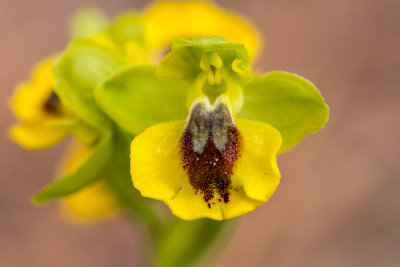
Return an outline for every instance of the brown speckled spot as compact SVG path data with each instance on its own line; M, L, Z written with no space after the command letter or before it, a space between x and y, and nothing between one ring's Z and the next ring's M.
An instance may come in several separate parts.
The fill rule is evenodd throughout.
M201 193L209 208L211 208L209 201L213 199L215 193L219 193L219 202L229 203L231 184L231 180L232 170L235 163L239 156L240 144L240 136L236 127L232 124L229 128L227 135L228 141L223 152L221 152L216 148L211 131L208 136L208 140L203 153L201 154L193 152L192 141L192 134L188 125L185 129L181 140L182 156L183 166L187 173L191 184L195 191Z
M48 113L54 114L58 113L60 104L60 102L59 98L55 92L53 91L49 97L44 104L43 107Z

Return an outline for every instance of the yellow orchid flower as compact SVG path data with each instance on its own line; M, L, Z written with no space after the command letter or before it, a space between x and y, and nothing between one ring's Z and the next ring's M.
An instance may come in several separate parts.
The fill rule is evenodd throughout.
M136 137L131 144L131 174L133 183L143 196L164 201L176 216L188 220L206 217L218 220L227 219L247 213L268 200L279 183L280 176L276 162L276 154L288 151L307 135L321 129L328 119L329 109L321 95L312 83L295 74L276 71L257 76L253 75L249 66L249 55L242 44L230 42L220 37L204 37L187 39L179 38L174 40L170 53L165 56L158 67L128 67L120 70L98 87L98 103L118 125ZM187 118L186 104L191 112Z
M100 179L77 192L67 196L60 201L60 205L62 213L67 220L74 222L92 222L101 218L109 218L116 214L116 211L120 209L121 205L118 198L112 190L109 187L105 179ZM92 150L89 146L78 143L75 143L69 147L65 157L60 165L59 177L72 173L83 163Z
M67 132L63 129L55 127L48 127L48 122L55 118L62 116L66 116L66 112L64 108L60 106L58 97L53 93L54 81L54 77L52 68L53 56L39 63L34 70L30 81L17 86L15 93L12 100L12 108L17 118L21 120L22 124L15 125L11 128L10 135L12 139L24 147L30 149L38 149L50 146L60 141L66 136Z
M224 37L231 41L243 43L248 51L253 60L258 54L261 47L261 38L257 29L248 20L238 13L228 10L223 9L210 1L157 1L146 9L144 13L144 19L146 38L146 44L150 50L159 49L170 47L172 40L178 37L190 38L193 37L216 36Z
M55 80L53 72L53 65L54 57L49 57L40 62L34 69L29 82L25 82L18 85L12 98L11 105L13 111L16 116L22 122L11 127L9 134L12 139L23 147L29 149L42 149L53 145L64 139L69 132L74 132L84 141L89 142L93 139L93 135L88 127L84 126L73 114L67 107L61 104L59 98L53 91Z
M242 215L265 203L272 195L279 183L280 175L276 161L276 156L282 141L279 131L265 123L243 119L234 118L229 100L226 96L219 97L212 105L205 96L194 101L188 119L159 124L149 128L133 140L131 146L131 174L133 183L143 196L164 201L170 208L173 214L182 219L189 220L205 217L217 220L227 219Z

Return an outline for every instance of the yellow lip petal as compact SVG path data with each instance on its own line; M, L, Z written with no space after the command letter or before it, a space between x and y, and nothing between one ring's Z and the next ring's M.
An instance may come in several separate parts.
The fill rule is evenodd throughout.
M66 137L67 133L66 129L59 128L53 128L38 124L39 125L16 125L12 126L9 132L9 137L24 148L34 150L43 149L49 147L58 143Z
M53 90L54 81L53 68L53 57L49 57L38 63L35 67L31 75L31 81L19 84L16 88L12 100L12 108L16 116L20 119L26 122L33 122L39 120L46 115L43 108L44 104L51 94Z
M232 11L224 10L216 5L209 2L199 1L164 1L157 2L150 6L144 13L145 30L148 33L146 37L148 46L152 49L170 46L174 38L179 37L189 38L193 37L216 36L220 36L234 42L243 43L248 51L251 58L255 58L258 54L260 47L261 39L255 27L246 19L240 15Z
M228 203L224 203L215 198L210 202L210 206L205 202L202 196L198 193L196 194L190 184L187 182L182 184L182 189L178 191L174 197L163 201L170 207L172 213L179 218L186 220L193 220L201 218L208 218L218 220L228 219L242 215L251 211L264 203L262 202L248 198L240 188L240 191L232 190L230 195L230 199Z
M267 124L245 120L237 119L236 126L242 138L240 157L235 164L231 178L232 186L228 203L222 201L215 197L208 203L204 201L203 197L199 192L195 192L183 167L181 159L181 146L180 142L185 125L185 121L176 121L160 124L149 128L134 139L131 145L131 173L134 186L140 191L143 196L164 201L175 215L186 220L191 220L205 217L217 220L227 219L245 214L263 204L272 194L279 183L280 174L276 164L276 155L281 143L281 138L279 132Z
M184 120L174 121L157 125L149 128L133 140L131 146L131 173L134 186L140 191L143 196L160 200L171 199L186 181L186 175L181 165L179 153L179 143L185 124Z
M243 187L245 193L249 198L260 201L265 202L270 198L279 184L280 178L280 174L276 160L276 156L281 144L282 140L281 136L278 130L267 124L261 122L242 119L236 119L236 125L242 136L242 144L241 155L235 165L231 179L234 186Z
M25 122L31 123L36 122L48 117L44 108L45 103L50 96L52 92L53 88L53 82L48 80L39 83L32 81L29 83L23 83L18 86L17 87L12 99L11 105L13 110L16 117Z

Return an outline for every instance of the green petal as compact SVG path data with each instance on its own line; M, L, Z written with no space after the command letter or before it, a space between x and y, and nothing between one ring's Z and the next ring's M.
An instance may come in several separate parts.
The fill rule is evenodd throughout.
M100 110L94 100L93 91L99 83L103 81L123 63L117 52L110 47L98 43L93 40L87 39L77 39L71 43L58 60L56 64L56 84L55 91L64 103L72 108L78 115L81 118L89 124L97 128L103 127L109 122L104 113Z
M99 33L105 29L108 23L108 20L105 14L99 9L92 7L88 8L85 8L77 12L74 16L71 22L70 29L72 38L76 38L89 37L95 34Z
M32 198L33 202L37 204L42 204L53 198L61 197L76 192L91 183L101 178L102 171L107 164L112 152L112 134L107 131L103 137L95 147L84 163L77 169L77 171L61 179L59 179L43 188L43 189Z
M159 123L167 121L185 118L187 113L186 106L186 97L188 85L181 82L158 80L155 75L156 70L156 66L128 66L116 72L95 90L96 100L103 109L119 126L135 136L150 126Z
M178 38L174 39L171 51L167 56L163 58L157 71L157 77L164 79L180 80L193 81L202 70L200 67L200 63L205 55L211 52L218 54L227 70L232 71L232 64L235 60L239 60L243 66L249 64L249 56L243 44L228 41L221 37L205 37L201 38L189 38L191 39ZM239 65L236 62L235 65Z
M329 109L320 93L312 83L305 79L297 75L286 72L275 71L260 76L254 79L252 83L246 85L244 89L244 105L241 111L238 115L239 117L262 121L271 125L280 131L283 139L283 143L279 153L283 153L291 149L307 135L318 131L323 128L328 119Z

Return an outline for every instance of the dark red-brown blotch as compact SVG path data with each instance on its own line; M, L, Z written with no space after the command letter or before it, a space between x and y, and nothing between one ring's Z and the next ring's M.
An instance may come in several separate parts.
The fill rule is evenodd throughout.
M48 112L50 114L55 114L59 112L60 102L60 100L57 94L53 91L49 97L44 104L43 107L47 113Z
M188 175L190 183L197 194L199 191L202 195L209 208L211 208L211 204L215 204L215 202L211 203L210 202L214 197L216 192L219 196L217 201L227 203L229 202L231 183L231 176L233 172L233 167L239 156L240 148L240 135L236 127L232 124L229 128L227 135L228 135L228 142L223 152L220 152L216 147L213 141L213 136L209 132L208 140L203 153L201 154L194 152L193 153L192 136L189 126L185 128L181 141L182 159L183 167L186 171Z

